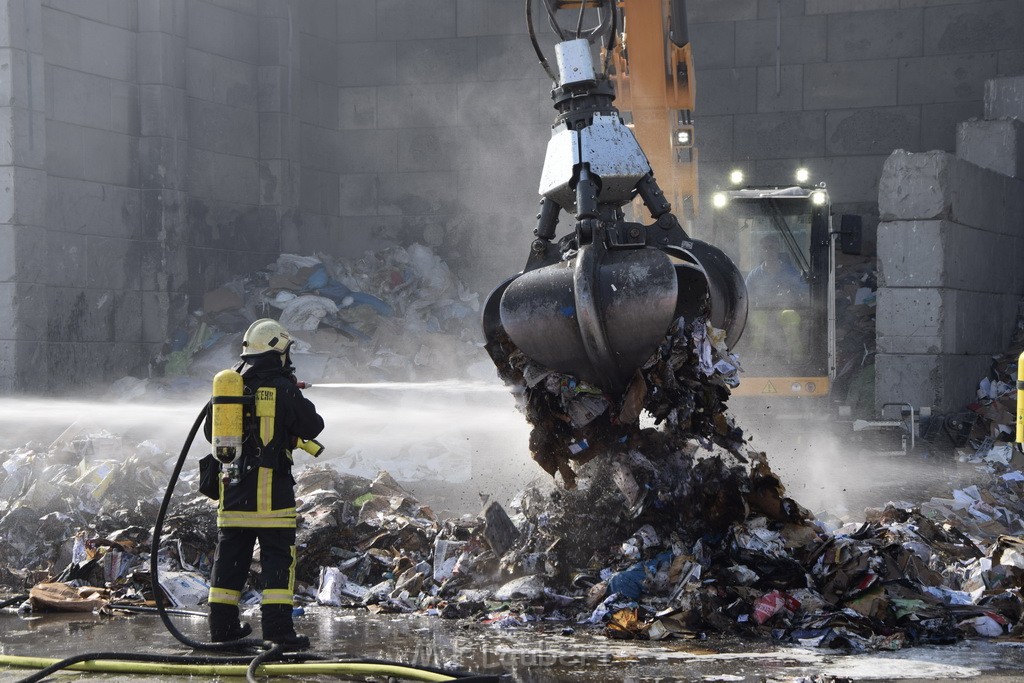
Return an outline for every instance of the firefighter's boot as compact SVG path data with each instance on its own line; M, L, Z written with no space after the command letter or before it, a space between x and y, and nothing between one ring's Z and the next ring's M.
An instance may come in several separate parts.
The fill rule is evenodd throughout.
M292 651L310 648L310 641L308 636L297 634L294 628L292 617L292 607L288 605L264 605L261 610L263 639L284 646L285 650Z
M243 639L252 633L252 627L248 624L240 624L238 607L219 603L211 603L208 619L209 628L212 642L218 643L227 642Z

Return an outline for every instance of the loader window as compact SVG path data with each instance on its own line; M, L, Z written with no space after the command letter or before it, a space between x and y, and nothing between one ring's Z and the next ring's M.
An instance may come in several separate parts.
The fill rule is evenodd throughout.
M816 312L812 308L810 260L812 213L808 201L757 200L735 201L715 220L728 222L716 226L719 238L744 275L749 299L747 326L736 349L747 372L756 375L795 376L804 374L802 367L813 351ZM732 227L733 239L724 238Z

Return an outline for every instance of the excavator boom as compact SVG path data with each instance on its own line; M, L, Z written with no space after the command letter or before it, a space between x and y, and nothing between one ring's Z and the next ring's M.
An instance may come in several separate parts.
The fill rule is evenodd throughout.
M616 94L608 69L619 26L619 13L612 0L577 2L541 0L557 38L554 69L540 49L532 22L533 0L526 2L530 34L542 65L555 81L551 94L557 114L540 179L541 209L525 269L495 288L485 305L483 323L489 351L497 364L503 362L509 341L529 358L549 369L575 376L613 396L625 392L638 369L651 357L676 319L707 315L714 326L725 330L728 345L738 340L746 319L746 293L739 271L719 248L690 238L675 215L642 148L614 104ZM651 216L652 224L627 221L624 206L638 198ZM573 217L570 231L556 240L557 223L563 211ZM558 24L559 9L577 20L567 27ZM594 61L595 45L603 47L602 69ZM583 23L588 9L598 17L593 27Z

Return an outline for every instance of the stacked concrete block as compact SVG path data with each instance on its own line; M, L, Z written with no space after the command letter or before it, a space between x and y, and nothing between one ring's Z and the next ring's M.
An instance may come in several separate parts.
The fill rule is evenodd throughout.
M1013 178L1024 178L1024 119L1005 118L997 120L977 120L964 122L958 127L957 136L956 153L958 157L982 167Z
M993 120L1003 118L1013 118L1024 121L1024 74L1012 77L1003 77L986 82L984 93L984 111L986 120Z
M880 182L879 207L882 220L878 229L879 279L877 322L876 400L879 406L890 401L932 407L944 411L956 411L972 399L978 381L986 372L992 356L1004 351L1015 326L1018 303L1024 290L1024 277L1017 265L1024 256L1024 181L986 168L944 152L910 153L899 150L887 158Z

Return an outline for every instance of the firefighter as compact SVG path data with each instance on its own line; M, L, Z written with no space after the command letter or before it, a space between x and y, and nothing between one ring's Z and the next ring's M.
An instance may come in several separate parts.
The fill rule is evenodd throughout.
M261 615L263 638L295 650L309 647L309 638L295 633L292 617L296 554L296 522L292 451L300 440L313 440L325 427L313 404L301 394L290 360L291 336L279 322L268 318L254 322L244 335L241 362L232 370L221 371L215 379L211 415L204 426L207 439L212 441L221 469L218 496L218 538L209 593L209 627L213 642L224 642L243 638L252 632L251 626L240 624L238 606L257 540L260 546L263 588Z

